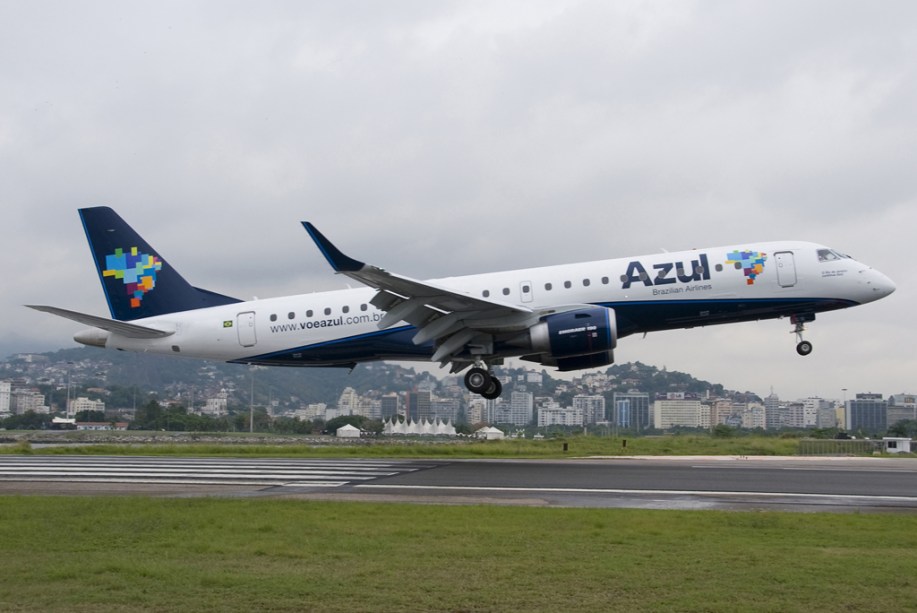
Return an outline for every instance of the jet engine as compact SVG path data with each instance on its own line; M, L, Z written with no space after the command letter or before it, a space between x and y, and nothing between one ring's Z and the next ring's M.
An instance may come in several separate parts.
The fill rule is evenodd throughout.
M617 336L615 313L612 309L601 307L588 307L547 316L528 330L528 340L533 354L524 356L523 359L539 362L544 365L557 367L561 371L576 370L601 366L613 363L613 350L616 346Z

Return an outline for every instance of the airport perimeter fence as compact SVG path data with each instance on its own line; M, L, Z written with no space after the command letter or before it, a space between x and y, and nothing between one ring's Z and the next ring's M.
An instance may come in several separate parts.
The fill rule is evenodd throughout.
M799 443L798 455L807 456L857 456L872 455L876 453L882 453L885 449L885 443L881 440L841 439L801 439Z

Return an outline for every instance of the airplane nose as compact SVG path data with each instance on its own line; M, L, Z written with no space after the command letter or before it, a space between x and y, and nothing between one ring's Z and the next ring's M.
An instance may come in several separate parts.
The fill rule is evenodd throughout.
M873 269L872 268L867 284L870 288L875 298L878 299L888 296L896 290L896 286L893 281L883 274Z

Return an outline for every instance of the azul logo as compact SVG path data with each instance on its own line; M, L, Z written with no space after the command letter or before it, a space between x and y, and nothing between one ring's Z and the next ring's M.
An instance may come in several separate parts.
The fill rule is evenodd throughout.
M130 298L130 308L139 308L144 295L155 287L156 274L162 267L162 261L156 256L137 252L138 248L132 247L127 254L122 248L116 249L114 253L106 256L105 261L106 268L102 271L103 277L113 277L122 281L125 285L127 294Z
M710 271L706 254L700 254L698 259L691 260L687 268L683 262L669 262L659 263L652 266L654 273L650 275L640 261L631 261L628 265L625 274L621 276L622 284L622 289L629 289L633 283L641 283L648 287L679 283L688 283L706 280L710 280Z
M750 251L734 251L727 254L726 264L734 264L737 269L742 269L746 279L746 285L753 285L756 279L764 270L764 264L767 258L766 254L762 252Z

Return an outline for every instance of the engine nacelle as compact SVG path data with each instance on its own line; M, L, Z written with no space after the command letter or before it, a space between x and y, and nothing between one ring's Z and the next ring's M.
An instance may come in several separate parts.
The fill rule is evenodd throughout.
M616 346L617 338L616 321L614 311L603 307L590 307L547 316L539 323L529 329L529 337L533 352L541 355L541 363L551 366L556 366L561 370L575 370L606 365L613 362L613 350Z
M594 368L608 365L614 363L614 358L613 351L610 351L567 358L556 359L554 364L545 364L555 366L560 371L571 371Z

